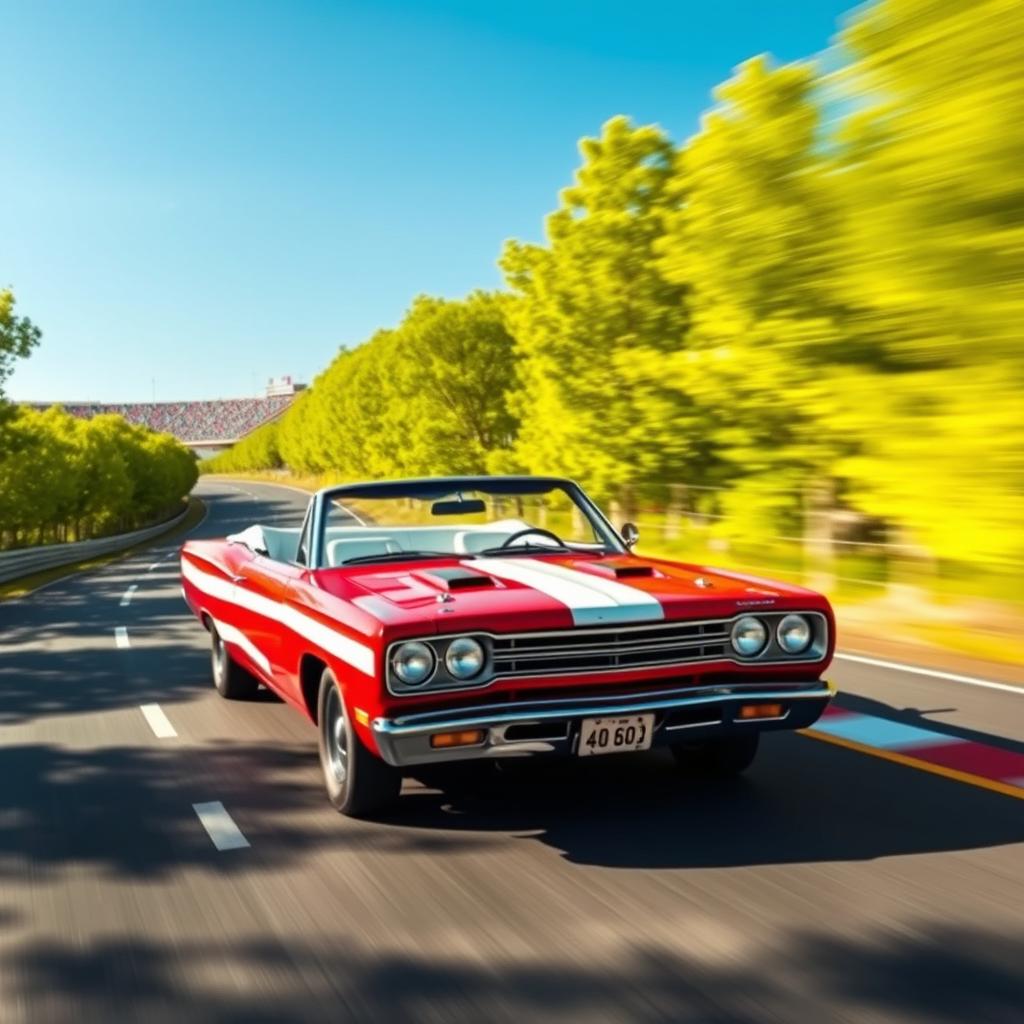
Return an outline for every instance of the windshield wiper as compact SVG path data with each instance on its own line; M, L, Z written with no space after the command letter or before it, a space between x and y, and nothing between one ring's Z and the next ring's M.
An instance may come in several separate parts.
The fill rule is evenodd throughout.
M567 545L539 544L519 544L512 546L502 547L502 546L484 549L476 554L486 556L515 555L541 553L575 553L574 549Z
M472 558L476 556L469 554L461 554L454 557L451 552L445 552L421 550L408 551L385 552L352 557L342 561L340 565L350 565L364 563L426 559L458 557L460 559Z

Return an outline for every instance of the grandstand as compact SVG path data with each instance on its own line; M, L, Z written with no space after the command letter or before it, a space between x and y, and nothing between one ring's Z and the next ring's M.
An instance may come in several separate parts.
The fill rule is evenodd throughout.
M113 404L74 402L48 403L25 403L41 409L57 403L74 416L87 419L97 415L113 413L122 416L130 422L173 435L189 447L201 458L209 457L227 449L257 428L281 415L306 386L293 382L291 377L270 380L263 397L218 400Z

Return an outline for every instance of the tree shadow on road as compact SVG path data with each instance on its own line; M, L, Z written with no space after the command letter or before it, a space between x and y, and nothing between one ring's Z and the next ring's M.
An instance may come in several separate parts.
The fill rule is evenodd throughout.
M776 737L750 778L717 783L681 778L667 758L656 755L523 764L508 772L465 771L420 774L427 788L408 783L399 803L377 822L357 822L335 815L326 804L313 744L217 741L191 747L184 758L179 747L112 747L78 750L43 743L0 747L0 877L17 877L30 865L39 878L87 863L110 875L159 876L188 865L227 871L273 868L302 861L323 850L368 851L387 856L415 851L445 854L538 842L559 851L570 864L649 870L866 860L896 855L996 847L1024 841L1024 820L1018 801L798 736ZM219 860L192 809L192 803L221 799L258 852ZM287 711L267 706L259 714Z
M196 1024L274 1024L322 1021L508 1021L561 1020L761 1024L765 1021L804 1021L906 1019L941 1024L1008 1024L1019 1021L1024 998L1024 937L978 929L962 930L930 924L892 934L843 938L827 932L779 932L769 948L755 947L742 957L710 958L701 955L701 933L689 936L690 951L611 939L603 956L586 956L569 944L546 957L503 954L487 962L407 936L405 950L362 946L343 933L314 940L306 937L163 943L143 935L123 935L83 947L70 941L34 945L18 954L9 965L9 977L16 979L14 1006L25 1007L34 1022L144 1021L148 1024L187 1020Z
M523 835L557 848L571 862L623 868L690 868L829 861L855 861L895 855L1001 846L1024 841L1024 821L1020 801L793 734L767 735L758 760L745 778L715 781L683 776L665 754L619 755L584 762L565 760L519 762L498 771L449 769L420 772L419 777L436 791L405 796L400 821L407 826L442 830L497 831Z
M501 837L439 836L416 830L382 830L376 825L345 820L330 809L324 796L314 744L239 743L223 741L190 748L184 757L180 747L113 747L79 750L48 744L26 744L0 747L0 881L25 878L29 872L37 882L61 877L87 865L102 875L135 879L157 878L192 866L222 873L275 870L327 850L372 850L376 854L478 848L499 843ZM226 857L216 851L193 809L193 804L221 800L257 851Z

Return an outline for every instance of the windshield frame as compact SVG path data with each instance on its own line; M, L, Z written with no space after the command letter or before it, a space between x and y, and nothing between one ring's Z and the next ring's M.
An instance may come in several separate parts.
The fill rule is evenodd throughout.
M610 522L579 485L566 478L543 476L494 476L481 475L407 479L347 484L323 489L315 494L313 500L312 544L309 554L309 568L326 570L324 536L327 525L329 503L347 498L386 499L416 498L422 500L434 500L462 490L494 495L543 494L553 490L562 490L577 505L603 547L603 552L595 546L593 553L628 555L628 549ZM465 557L441 555L437 557ZM565 553L556 549L552 553Z

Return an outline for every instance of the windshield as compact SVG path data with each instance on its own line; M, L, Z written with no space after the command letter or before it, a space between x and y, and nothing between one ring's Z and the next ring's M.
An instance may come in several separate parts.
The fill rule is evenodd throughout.
M575 552L622 551L621 546L608 526L595 515L575 489L558 484L538 485L532 482L518 490L505 483L497 494L483 480L446 490L443 481L412 484L405 491L392 485L370 485L364 490L346 489L327 496L322 519L323 540L319 564L330 567L351 564L444 556L477 557L528 556L568 550Z

